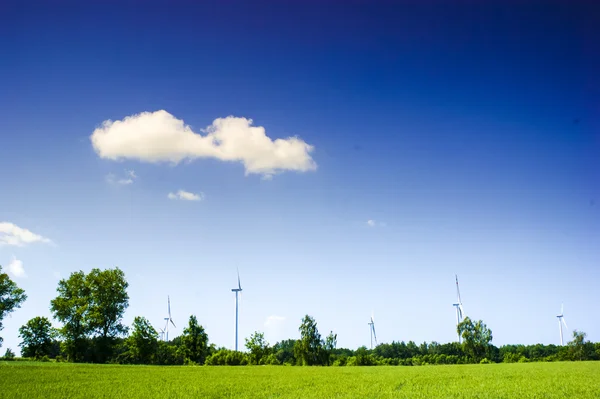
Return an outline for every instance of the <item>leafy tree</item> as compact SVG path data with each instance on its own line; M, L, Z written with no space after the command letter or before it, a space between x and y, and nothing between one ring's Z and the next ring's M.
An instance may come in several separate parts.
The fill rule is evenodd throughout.
M573 333L573 340L568 343L568 352L570 360L590 360L595 359L596 356L594 344L590 342L585 340L586 336L586 333L575 330Z
M3 360L14 360L16 356L14 352L9 348L7 348L3 357Z
M294 348L294 354L300 365L321 365L323 348L322 343L321 336L318 330L316 321L311 316L307 315L303 318L300 328L299 329L301 336L300 340L296 341Z
M292 339L288 339L277 343L273 347L273 351L277 359L280 364L295 364L296 360L294 356L294 348L296 340Z
M183 330L183 334L181 338L183 346L186 350L187 357L194 362L203 365L208 354L208 336L202 326L198 324L196 316L192 315L190 317L188 326Z
M149 364L153 363L158 347L158 334L154 328L146 318L142 317L135 317L132 327L132 334L126 339L126 343L128 350L124 357L128 359L128 362L134 363Z
M325 361L324 363L329 366L331 362L331 358L337 345L337 334L334 334L331 330L330 333L326 338L324 344L324 353Z
M457 330L463 339L463 350L477 362L479 362L486 357L486 353L491 349L492 331L480 320L474 323L468 316L457 326Z
M60 332L65 339L64 348L69 360L76 361L84 360L85 351L88 343L92 343L96 347L97 361L104 362L112 353L116 338L126 332L126 328L121 323L122 317L127 306L129 298L126 292L128 286L123 273L119 268L103 270L94 269L87 275L82 271L72 273L69 278L60 281L57 290L59 295L51 301L51 309L55 318L62 322L63 326ZM87 343L86 338L92 336L98 337Z
M270 349L268 344L264 337L264 333L256 331L258 332L253 333L250 337L245 339L245 344L246 348L250 351L249 358L250 364L260 364L262 359L267 357L270 353Z
M63 348L67 356L68 360L75 361L83 360L83 354L85 346L85 338L90 329L87 314L90 305L89 301L90 295L89 288L86 282L85 274L82 271L71 273L70 278L60 280L57 288L58 296L51 301L51 310L56 318L64 325L59 331L65 339Z
M6 273L2 273L2 268L0 265L0 332L3 328L3 318L17 308L20 308L21 304L27 299L27 297L23 289L19 288L9 277ZM0 336L0 348L4 339Z
M19 337L23 340L20 344L22 355L26 357L32 357L38 359L44 356L50 356L53 349L53 339L55 332L49 320L45 317L35 317L19 328Z

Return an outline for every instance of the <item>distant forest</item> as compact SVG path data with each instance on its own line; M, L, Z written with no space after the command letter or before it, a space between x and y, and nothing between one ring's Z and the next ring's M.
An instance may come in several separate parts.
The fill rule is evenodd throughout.
M208 335L195 316L191 316L182 334L167 342L159 339L159 334L145 317L136 317L130 329L122 324L122 317L130 302L127 292L128 284L122 271L116 268L107 270L94 269L87 274L81 271L73 273L58 283L57 296L50 303L52 314L63 326L57 330L46 317L34 317L19 329L22 358L31 360L123 364L180 365L279 365L302 366L361 366L394 365L410 366L479 363L600 360L600 343L587 342L585 333L574 331L570 342L564 346L535 344L494 346L492 332L481 320L473 321L467 317L456 327L462 341L443 344L435 342L428 343L402 342L382 343L371 349L361 347L355 350L337 347L337 334L330 332L324 339L318 330L316 320L307 314L299 325L300 339L287 339L270 346L266 341L263 333L257 331L245 340L246 353L218 347L210 343ZM0 331L5 316L19 308L27 298L26 293L13 282L0 266ZM17 360L13 351L8 348L2 360Z

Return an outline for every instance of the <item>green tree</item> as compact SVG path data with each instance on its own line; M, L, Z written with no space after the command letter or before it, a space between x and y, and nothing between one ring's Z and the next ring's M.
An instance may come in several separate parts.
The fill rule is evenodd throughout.
M596 358L595 348L594 344L586 340L587 333L575 330L573 333L573 340L567 343L568 349L568 356L570 360L576 360L580 361L585 360L592 360Z
M23 289L19 288L9 277L6 273L2 273L2 268L0 265L0 332L3 328L3 324L2 322L5 316L12 312L17 308L20 308L21 304L27 299L27 297ZM4 339L0 336L0 348Z
M35 317L19 328L19 337L23 340L20 344L22 355L26 357L32 357L38 359L44 356L50 356L53 348L53 338L55 335L55 331L50 322L46 317Z
M94 342L96 356L94 360L104 362L111 356L115 343L115 339L127 331L121 322L129 300L126 290L128 286L123 273L119 268L105 270L94 269L87 275L82 271L72 273L69 278L60 281L57 290L58 296L51 301L51 309L55 318L59 320L64 326L59 330L64 338L64 349L70 361L83 361L88 337L95 336Z
M90 292L89 287L86 282L86 277L83 271L71 273L70 278L60 280L57 288L58 296L51 301L51 310L55 318L59 320L64 326L59 330L64 339L63 344L63 348L69 361L82 361L85 348L85 339L90 330L89 320L87 316L90 305Z
M153 364L158 347L158 333L146 318L142 317L135 317L132 327L132 333L126 340L126 345L128 349L124 357L128 359L127 362L139 364Z
M468 316L457 326L457 330L463 339L463 351L470 356L475 362L479 363L486 355L491 348L492 335L492 331L480 320L474 323Z
M331 358L336 348L337 344L337 334L334 334L331 330L330 333L326 338L324 344L324 351L323 351L325 359L325 364L329 366L331 362Z
M260 364L261 360L266 358L270 353L270 349L268 344L264 337L264 333L256 331L258 332L253 333L250 337L245 339L245 346L250 352L249 356L250 364Z
M300 365L317 365L321 364L323 357L322 355L323 351L321 336L318 330L316 321L311 316L307 315L303 319L299 329L301 337L300 340L296 341L294 348L294 354Z
M188 326L183 330L183 334L181 338L182 344L186 349L186 356L192 361L199 364L204 364L206 358L208 354L208 336L203 327L198 324L196 316L190 316Z
M9 348L7 348L4 355L2 359L5 360L14 360L16 356L14 352Z
M277 360L281 364L295 364L296 360L294 356L294 349L296 340L292 339L287 339L289 340L284 340L276 343L273 347L273 351Z

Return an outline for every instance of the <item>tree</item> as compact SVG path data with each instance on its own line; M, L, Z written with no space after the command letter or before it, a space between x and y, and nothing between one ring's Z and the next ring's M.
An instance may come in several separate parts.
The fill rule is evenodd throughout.
M132 333L126 340L126 345L128 349L124 357L128 358L129 362L134 363L149 364L153 363L158 347L158 334L154 328L146 318L142 317L135 317L132 327Z
M325 360L324 364L329 365L330 365L331 357L337 345L337 334L334 334L331 330L330 333L326 338L324 344L324 354Z
M321 336L318 330L316 322L311 316L307 315L303 319L299 329L301 336L300 340L296 341L294 348L294 353L296 358L301 365L316 365L321 364L323 348L322 343Z
M591 360L596 357L595 348L594 344L589 341L585 340L587 333L574 330L573 333L573 340L568 343L568 355L571 360Z
M26 357L32 357L38 359L44 356L50 356L53 348L53 339L55 332L49 320L45 317L35 317L19 328L19 337L23 340L20 344L22 355Z
M9 348L7 348L4 355L2 359L5 360L14 360L15 358L16 357L14 352Z
M480 320L474 323L468 316L457 326L457 330L463 339L463 348L465 353L469 355L478 363L483 359L491 348L492 335L492 331Z
M87 315L90 305L90 291L86 281L86 276L82 271L71 273L70 278L60 280L57 289L59 295L51 301L51 310L56 318L64 325L59 331L65 340L63 349L66 353L67 357L70 361L78 361L83 360L83 355L86 336L90 330L89 320Z
M251 364L260 364L261 360L266 358L270 354L270 349L268 344L264 337L264 333L256 331L258 332L253 333L250 337L245 339L245 344L246 348L250 351L249 359Z
M27 298L25 291L17 286L9 277L6 273L2 273L2 268L0 265L0 332L3 328L3 324L2 322L5 316L12 312L17 308L20 308L21 305ZM4 339L0 336L0 348Z
M206 358L208 354L208 336L202 326L198 324L196 316L192 315L190 317L188 326L183 330L182 341L183 346L186 348L186 354L189 359L199 364L204 364Z
M295 364L296 360L294 356L294 349L296 340L292 339L288 339L277 343L273 347L273 351L277 360L281 364Z
M97 339L93 342L98 346L96 349L97 361L104 362L112 353L116 338L127 331L121 322L124 312L128 305L129 298L126 291L128 284L123 273L119 268L103 270L94 269L87 275L82 271L72 273L69 278L60 281L57 290L59 295L51 301L51 309L55 318L63 323L63 327L60 331L65 340L64 345L69 360L76 361L84 360L86 338L94 335Z

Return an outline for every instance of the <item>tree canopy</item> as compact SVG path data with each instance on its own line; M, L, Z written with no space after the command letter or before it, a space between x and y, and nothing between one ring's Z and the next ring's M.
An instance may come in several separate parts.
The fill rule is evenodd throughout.
M4 318L10 313L21 306L21 305L27 298L25 291L17 286L16 283L12 281L6 273L2 273L2 268L0 265L0 331L4 328L2 323ZM0 336L0 348L4 339Z

